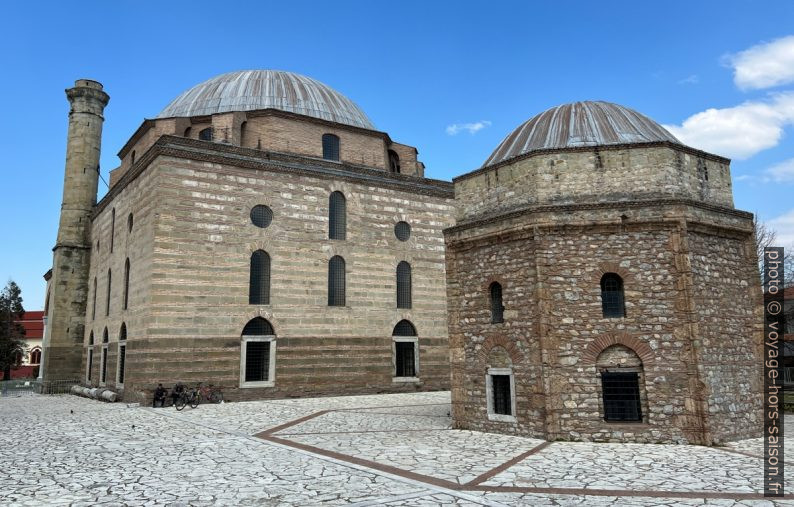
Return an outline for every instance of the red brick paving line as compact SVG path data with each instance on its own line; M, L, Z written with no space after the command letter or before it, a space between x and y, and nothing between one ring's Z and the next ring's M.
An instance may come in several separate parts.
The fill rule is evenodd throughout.
M551 444L551 442L544 442L521 454L482 474L465 484L464 487L469 487L476 486L495 476L522 461L528 457L541 451Z
M367 430L345 431L308 432L302 433L279 433L280 437L289 436L318 435L352 434L371 433L392 433L415 432L451 431L453 428L432 428L430 429L414 429L392 430Z
M479 476L465 485L410 471L368 460L273 436L272 433L288 428L320 416L334 410L323 410L269 429L254 435L258 438L346 462L392 474L401 477L453 490L532 494L627 497L670 498L750 500L794 499L794 495L788 494L782 497L766 497L761 493L752 493L721 491L669 491L647 490L617 490L601 489L505 486L483 486L478 484L516 464L527 457L541 451L552 442L545 442ZM747 454L739 451L731 450L743 454Z

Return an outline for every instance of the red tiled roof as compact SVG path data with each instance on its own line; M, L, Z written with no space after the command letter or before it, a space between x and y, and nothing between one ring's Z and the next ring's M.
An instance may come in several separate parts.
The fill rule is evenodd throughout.
M20 320L16 321L22 325L25 330L25 338L30 339L41 339L43 335L44 322L43 321L44 311L27 311Z

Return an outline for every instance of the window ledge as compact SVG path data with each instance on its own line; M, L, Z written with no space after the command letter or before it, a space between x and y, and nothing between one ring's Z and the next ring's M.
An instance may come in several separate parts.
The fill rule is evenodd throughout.
M618 428L622 427L633 428L642 428L652 426L646 422L635 422L613 421L602 421L611 428Z
M240 388L256 388L275 387L275 381L263 381L261 382L244 382L240 384Z
M511 415L497 414L489 413L487 418L491 421L502 422L509 422L513 423L517 422L516 417Z
M393 377L392 382L395 383L418 383L422 380L418 377Z

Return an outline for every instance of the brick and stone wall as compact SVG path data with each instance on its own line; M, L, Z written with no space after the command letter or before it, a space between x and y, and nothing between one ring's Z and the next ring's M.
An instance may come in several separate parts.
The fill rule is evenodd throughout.
M300 171L286 169L275 159L249 157L257 151L214 145L228 154L247 153L247 166L163 154L142 161L138 176L114 189L97 210L93 233L101 243L90 274L98 279L97 318L92 327L95 338L93 381L98 379L104 325L110 330L108 385L115 379L118 329L124 320L128 329L124 399L142 399L159 381L167 385L204 381L222 385L228 399L443 389L449 387L443 229L451 225L454 213L450 185L417 178L383 175L383 182L351 172L342 180L314 170L310 159L304 159ZM240 388L241 333L247 321L261 315L273 325L276 335L275 387L269 388ZM417 329L419 348L419 382L408 383L393 380L392 329L402 319L410 320ZM271 257L270 305L248 305L250 255L257 249L264 249ZM346 307L327 306L327 260L339 254L346 260ZM347 198L347 239L328 240L328 198L332 191L341 191ZM412 309L396 309L395 269L403 259L412 266ZM271 225L263 230L250 223L251 207L262 203L274 213ZM132 265L130 310L121 310L123 264L128 255ZM113 291L110 317L104 318L106 271L113 266ZM397 241L393 226L401 220L411 224L411 238L405 242ZM116 208L116 241L112 255L107 248L111 209ZM134 235L126 244L126 217L130 209L135 213ZM184 145L207 147L207 143L181 141Z
M751 215L672 188L667 199L641 192L636 196L628 180L621 199L615 199L610 180L586 183L591 166L586 163L536 188L522 188L519 179L502 178L511 168L502 166L498 182L492 171L456 180L459 223L445 232L452 378L453 419L456 427L565 440L661 442L712 444L732 439L758 436L761 399L758 314L757 299L760 289L751 247L752 235ZM602 370L638 372L642 420L631 423L605 422L601 385ZM495 366L493 350L508 351L515 383L515 420L488 416L486 373ZM616 273L624 280L625 318L603 317L600 281L604 273ZM491 324L489 286L495 280L503 286L504 323ZM551 167L559 160L586 156L578 152L519 160L518 165L531 162L536 168ZM689 181L688 175L669 175L654 181ZM605 199L588 200L588 195L605 187ZM611 161L619 166L605 171L630 173L616 160ZM624 154L630 161L650 154ZM584 187L569 188L578 180Z

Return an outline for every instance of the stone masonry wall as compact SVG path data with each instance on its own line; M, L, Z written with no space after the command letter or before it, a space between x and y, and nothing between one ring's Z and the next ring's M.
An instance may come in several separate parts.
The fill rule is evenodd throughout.
M144 269L149 272L141 333L136 318L127 323L129 335L125 399L143 399L159 381L167 385L204 381L223 385L228 399L440 389L449 387L446 315L443 229L452 224L452 200L366 185L159 156L135 181L152 189L151 236L139 246L149 251ZM240 336L247 321L260 315L270 321L277 334L275 388L240 388ZM419 383L393 382L392 329L401 318L411 320L419 334ZM248 305L250 254L261 247L271 256L271 305ZM332 255L342 255L347 264L347 306L327 307L327 263ZM328 197L336 189L347 196L347 240L328 240ZM413 308L396 309L395 269L403 259L412 265ZM273 223L263 230L250 223L250 209L260 203L273 209ZM114 205L117 210L117 231L124 206L119 195L97 216L98 235L107 237L107 214ZM394 237L394 225L403 219L411 225L411 239L403 244ZM108 323L112 338L117 335L122 315L114 303ZM103 301L106 265L98 261L99 302ZM95 324L95 339L100 342L104 320ZM101 352L96 351L94 364L97 369ZM121 254L112 264L123 267ZM110 368L116 359L111 353Z
M729 165L668 147L634 147L623 149L609 149L563 152L520 159L510 164L474 172L455 178L458 221L484 214L491 214L527 205L546 204L567 204L581 202L612 202L624 200L669 197L690 198L727 206L733 206Z

